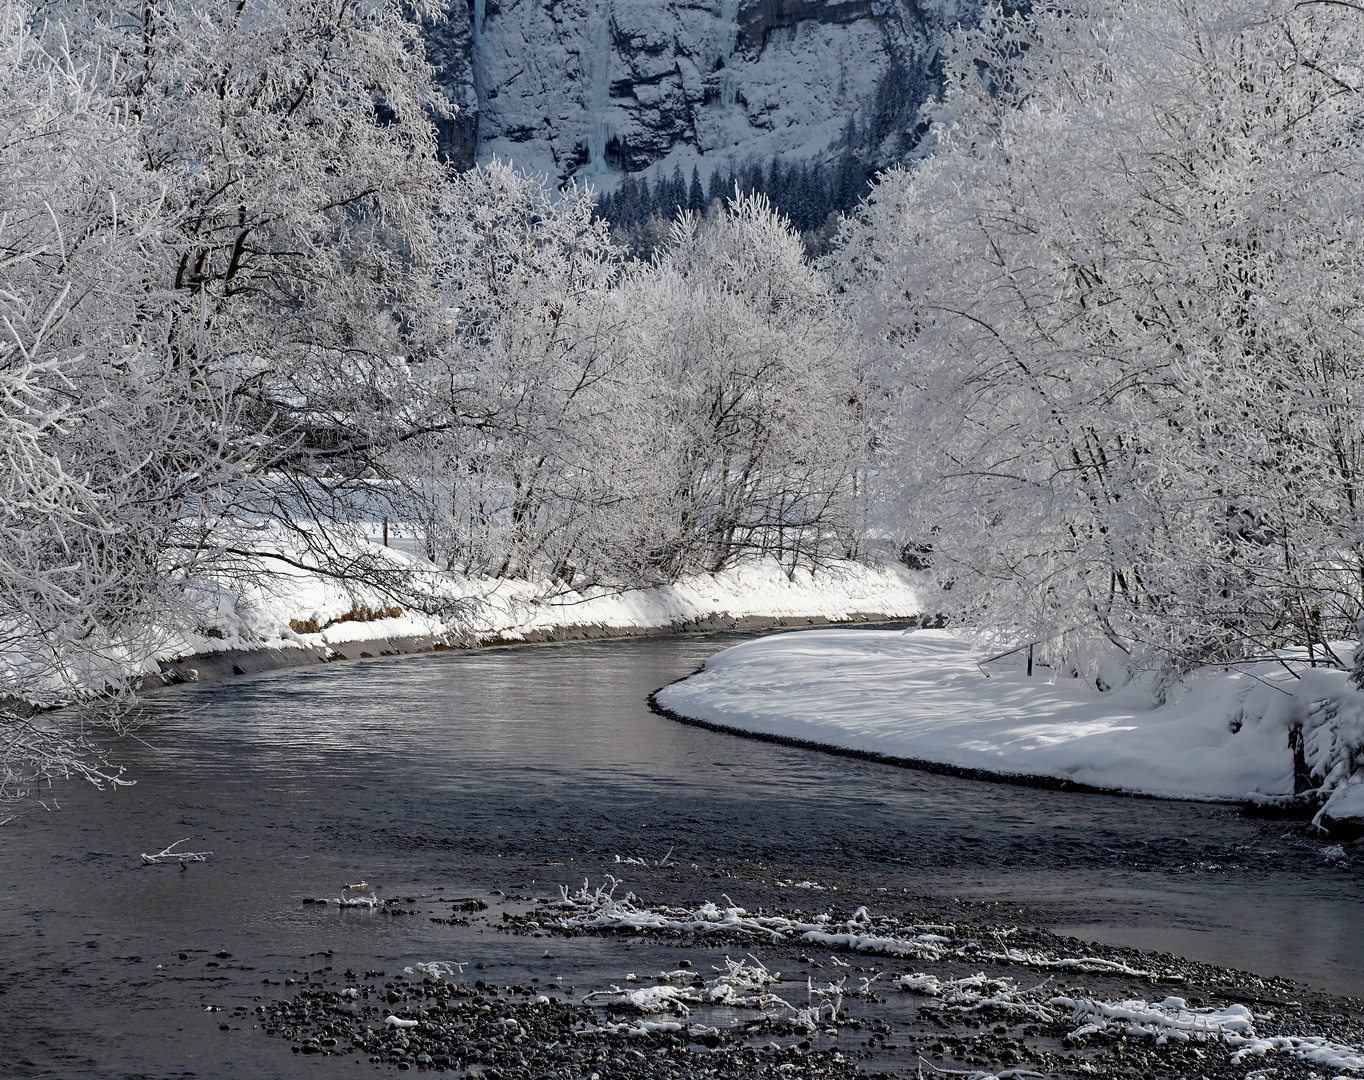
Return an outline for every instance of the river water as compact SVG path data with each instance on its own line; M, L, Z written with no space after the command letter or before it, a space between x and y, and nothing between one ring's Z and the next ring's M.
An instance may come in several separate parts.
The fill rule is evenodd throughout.
M393 971L423 959L457 959L523 978L559 971L581 987L606 960L592 938L547 944L438 923L423 916L387 917L299 903L364 879L386 896L528 898L610 872L631 885L632 858L688 866L716 881L709 900L778 878L996 903L1012 917L1095 941L1173 952L1203 961L1294 978L1339 994L1364 994L1363 873L1299 825L1243 819L1230 807L1056 792L937 776L758 742L676 724L649 711L647 694L692 670L736 635L701 635L429 655L302 669L214 685L174 688L149 699L138 735L115 748L138 784L111 793L72 783L44 795L61 810L37 809L0 830L0 1074L26 1076L266 1076L336 1070L335 1060L289 1058L287 1046L225 1021L287 977L344 965ZM214 852L205 865L145 867L138 856L185 837L188 849Z

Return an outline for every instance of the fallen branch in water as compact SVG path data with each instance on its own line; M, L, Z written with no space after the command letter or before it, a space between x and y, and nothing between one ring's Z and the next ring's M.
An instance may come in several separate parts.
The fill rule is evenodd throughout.
M663 984L625 991L614 985L608 990L593 991L582 997L582 1004L595 1007L610 1005L629 1007L643 1013L672 1012L687 1016L692 1005L715 1005L762 1010L776 1008L795 1009L791 1005L766 988L780 981L780 973L773 973L751 954L737 962L725 956L726 969L713 980L706 980L693 971L681 970L660 973ZM671 985L676 980L689 985ZM629 975L626 981L634 981L635 976Z
M342 895L334 898L318 898L309 902L326 905L333 905L343 908L365 908L373 910L379 908L382 904L376 894L354 896L348 895L344 889ZM353 886L347 886L347 890Z
M206 862L206 857L212 855L212 851L198 852L177 852L173 850L179 845L187 842L190 838L186 837L171 844L160 852L152 855L142 852L140 856L144 865L157 865L173 860L177 861L183 867L190 862Z

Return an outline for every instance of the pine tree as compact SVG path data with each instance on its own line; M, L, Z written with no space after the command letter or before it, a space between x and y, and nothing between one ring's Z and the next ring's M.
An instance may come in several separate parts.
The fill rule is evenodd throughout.
M637 220L639 195L637 185L633 177L627 175L601 215L616 224L629 226Z
M802 162L798 169L792 173L788 190L788 206L786 210L793 224L798 230L805 232L812 228L810 173L808 163Z
M774 154L770 162L766 182L766 191L773 205L781 212L786 212L785 203L786 203L785 176L779 157Z
M707 186L706 207L716 200L724 201L725 195L725 182L718 165L712 172Z
M639 224L647 220L654 211L654 197L651 191L647 175L642 175L637 188L636 212L630 223Z
M693 212L703 212L707 204L704 191L702 187L698 166L694 166L687 198L687 209Z
M681 211L686 209L688 205L687 185L679 163L675 166L671 182L669 186L668 204L664 209L664 216L669 219L673 218Z
M741 171L740 187L746 194L755 192L766 193L766 188L764 172L760 163L751 162Z

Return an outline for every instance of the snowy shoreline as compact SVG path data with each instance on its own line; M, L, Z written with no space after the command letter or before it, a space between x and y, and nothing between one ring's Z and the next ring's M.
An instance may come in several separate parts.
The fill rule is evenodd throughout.
M1206 671L1187 677L1158 699L1143 685L1102 693L1077 679L1034 677L1006 666L988 678L977 664L987 654L965 637L939 631L851 630L835 636L814 631L743 643L712 657L701 671L655 693L653 708L676 720L779 743L959 776L1058 789L1216 802L1274 804L1291 799L1304 772L1312 788L1302 796L1318 812L1317 824L1341 827L1364 820L1364 778L1353 766L1364 725L1364 699L1342 672L1304 668L1295 681L1273 662Z
M470 649L537 645L731 631L796 630L861 626L895 622L916 617L918 613L854 612L841 619L821 616L731 616L723 611L681 622L650 626L618 626L566 623L510 637L501 635L464 642L452 636L387 636L365 637L318 647L283 648L276 646L191 654L157 661L160 671L143 674L141 691L190 682L210 682L317 664Z
M899 567L838 563L813 575L802 570L790 578L774 563L752 563L714 574L691 575L674 584L625 592L602 590L551 593L549 583L449 578L450 590L469 607L464 620L456 626L416 612L384 617L354 618L354 600L328 580L299 573L251 596L223 596L216 607L214 634L180 638L166 648L139 674L144 688L221 679L319 663L468 648L736 630L804 628L885 622L918 616L921 610L912 574Z
M1004 772L956 765L930 759L901 756L790 735L716 722L684 714L666 706L659 699L669 688L700 674L700 670L650 694L647 703L655 713L680 724L768 743L945 776L1048 790L1093 794L1120 795L1138 798L1162 798L1137 792L1120 791L1067 779L1033 774Z

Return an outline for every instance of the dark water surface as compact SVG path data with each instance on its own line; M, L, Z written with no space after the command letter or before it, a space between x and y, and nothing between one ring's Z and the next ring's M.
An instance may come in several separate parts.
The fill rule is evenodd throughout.
M645 698L736 638L709 635L454 653L315 668L157 694L139 737L116 748L138 785L109 794L73 784L55 789L61 812L34 811L0 831L0 1076L360 1075L352 1060L300 1058L232 1016L233 1008L285 990L262 984L333 966L387 970L430 958L482 962L501 979L558 971L580 987L621 978L595 939L532 941L483 930L299 903L363 879L388 896L543 895L610 871L631 884L630 858L671 859L721 876L708 900L757 880L832 880L1022 906L1028 919L1090 940L1170 951L1200 960L1298 979L1337 993L1364 994L1364 874L1297 825L1246 820L1227 807L1052 792L936 776L756 742L676 724L650 713ZM215 854L206 865L143 867L138 857L183 837Z

